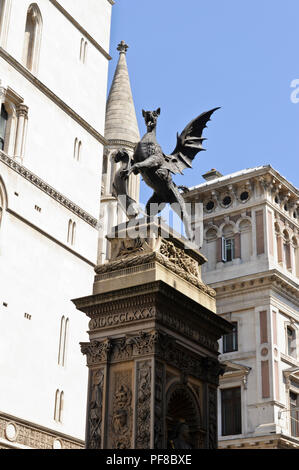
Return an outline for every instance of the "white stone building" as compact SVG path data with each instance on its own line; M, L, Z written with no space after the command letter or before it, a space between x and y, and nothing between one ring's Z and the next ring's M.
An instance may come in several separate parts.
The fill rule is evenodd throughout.
M217 314L235 324L235 332L223 338L220 345L221 359L228 367L221 379L219 393L219 448L274 448L299 447L299 190L268 165L237 172L223 176L214 169L202 176L207 181L193 188L185 195L186 201L203 203L204 217L204 240L202 252L209 260L203 267L203 280L217 291Z
M33 3L29 0L0 0L0 74L1 108L0 131L0 342L0 447L29 448L82 447L84 438L87 371L84 358L80 351L79 342L85 339L88 326L85 316L79 313L72 304L71 299L91 292L98 249L98 223L100 212L100 186L104 145L106 141L104 137L111 12L113 0L37 0Z

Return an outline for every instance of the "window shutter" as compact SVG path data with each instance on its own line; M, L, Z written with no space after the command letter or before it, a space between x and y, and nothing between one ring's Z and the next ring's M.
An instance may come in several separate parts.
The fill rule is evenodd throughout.
M236 233L234 239L235 243L234 252L234 258L241 258L241 240L240 233Z

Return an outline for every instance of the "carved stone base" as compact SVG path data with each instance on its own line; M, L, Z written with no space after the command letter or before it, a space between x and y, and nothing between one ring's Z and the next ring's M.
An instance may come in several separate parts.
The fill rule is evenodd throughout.
M145 236L134 238L111 238L113 258L107 263L97 267L93 295L73 301L90 319L89 343L81 343L81 352L87 356L87 365L90 371L86 447L91 448L127 449L212 448L217 447L217 404L216 395L219 375L224 371L218 360L218 339L232 329L229 323L215 315L215 294L201 280L200 267L205 260L193 247L186 248L173 234L166 240L161 233L151 239L146 232Z

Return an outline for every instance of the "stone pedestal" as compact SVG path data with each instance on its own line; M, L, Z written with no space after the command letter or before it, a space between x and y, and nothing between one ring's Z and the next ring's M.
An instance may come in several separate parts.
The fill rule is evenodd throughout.
M201 265L207 260L187 242L180 239L155 222L140 221L139 234L135 226L128 232L126 223L117 228L117 233L108 237L111 243L113 256L107 263L97 266L92 296L74 300L75 306L90 318L89 329L90 342L81 344L82 353L87 356L87 364L90 372L87 415L86 448L122 449L210 448L217 448L217 389L219 376L223 371L218 359L218 340L223 334L231 332L231 325L215 314L215 292L201 281ZM189 427L189 437L179 438L176 432L183 422Z

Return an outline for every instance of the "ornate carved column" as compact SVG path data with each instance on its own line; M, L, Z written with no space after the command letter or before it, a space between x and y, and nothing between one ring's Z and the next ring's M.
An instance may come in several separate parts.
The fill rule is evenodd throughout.
M215 315L215 292L201 281L201 266L206 258L172 234L166 238L160 225L152 237L122 238L120 234L125 224L118 229L118 237L110 237L112 256L110 261L97 267L93 295L74 300L75 306L90 318L89 329L90 342L81 344L81 350L87 357L87 365L90 371L86 443L87 448L135 449L196 448L217 448L217 395L218 377L224 371L218 360L218 338L232 330L231 324ZM189 431L189 437L184 440L179 431L183 424ZM152 224L144 223L146 229L153 229Z

